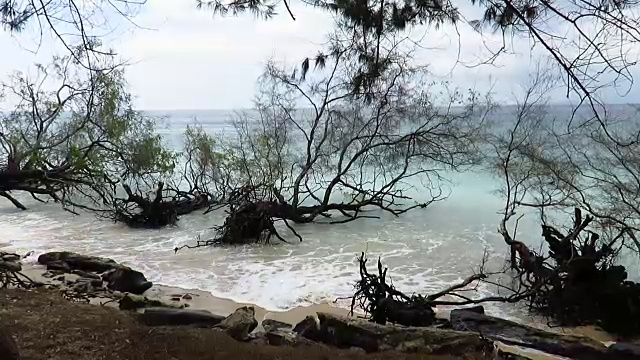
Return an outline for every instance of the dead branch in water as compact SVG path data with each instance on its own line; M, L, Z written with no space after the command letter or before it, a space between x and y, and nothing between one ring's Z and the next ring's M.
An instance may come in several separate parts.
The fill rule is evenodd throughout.
M352 298L351 309L352 315L357 304L372 321L381 324L389 322L410 326L427 326L432 325L435 319L434 307L441 305L456 305L460 306L488 302L505 302L514 303L530 296L530 292L514 292L509 296L490 296L477 299L473 299L460 293L464 291L475 290L480 282L484 281L489 276L484 271L484 265L487 259L486 251L479 272L470 276L463 281L434 294L425 296L419 294L407 295L397 289L387 281L387 268L383 266L379 257L377 264L377 274L370 274L366 267L367 259L363 252L358 259L359 263L360 279L356 285L356 292ZM459 301L437 300L446 296L459 298Z
M505 241L518 255L515 267L518 286L530 294L528 298L529 308L563 326L600 325L604 330L627 336L640 334L640 284L627 280L627 272L624 266L613 264L619 248L616 244L629 234L629 229L623 228L614 236L602 241L599 234L587 230L594 219L590 214L583 217L581 210L576 208L574 212L574 220L572 228L565 233L547 224L542 224L542 236L548 247L548 254L544 256L529 249L522 243L515 241L507 242L511 237L506 231Z

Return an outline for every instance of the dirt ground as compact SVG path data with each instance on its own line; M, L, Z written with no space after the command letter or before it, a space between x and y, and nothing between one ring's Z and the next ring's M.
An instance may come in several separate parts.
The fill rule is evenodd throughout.
M443 360L456 359L450 356L431 356L412 354L384 353L366 355L347 350L328 349L321 347L307 347L289 348L257 345L237 342L221 332L215 330L173 327L147 327L137 322L133 316L113 308L84 304L72 303L64 299L56 292L45 290L24 290L0 289L0 328L10 333L17 342L23 360L81 360L118 359L145 360L256 359L273 360L296 359L312 360L329 359L416 359ZM466 359L472 360L485 359L481 354L469 354Z

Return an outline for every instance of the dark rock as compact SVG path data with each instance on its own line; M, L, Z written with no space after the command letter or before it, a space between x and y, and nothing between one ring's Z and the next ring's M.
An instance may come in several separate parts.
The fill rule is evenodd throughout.
M354 347L360 348L368 352L374 352L392 350L404 352L433 354L437 355L444 354L455 356L460 356L472 352L493 350L493 343L475 334L450 330L445 330L426 327L407 327L396 325L382 325L358 319L348 318L325 313L318 313L318 318L320 323L319 340L327 344L347 349Z
M296 333L291 330L281 329L268 332L264 334L268 344L274 346L286 346L290 347L311 346L323 346L322 344L316 343L310 340L300 336Z
M170 308L180 308L179 306L168 304L158 300L152 299L142 296L130 294L127 294L119 300L119 310L135 310L145 308L159 307Z
M247 342L252 344L259 345L270 345L265 333L258 333L260 334L251 335L249 340Z
M171 301L177 301L177 302L181 301L181 298L179 297L173 297L172 296Z
M142 322L149 326L185 326L208 327L213 327L221 323L226 318L223 316L215 315L205 310L197 310L177 309L165 308L162 307L158 308L146 308L143 313L139 315Z
M479 314L485 314L485 310L483 306L481 305L479 305L477 306L463 308L460 308L451 310L451 314L452 313L463 311L471 312Z
M3 329L0 329L0 359L5 360L20 360L21 358L20 354L19 349L15 341L9 332Z
M453 328L449 319L442 319L436 318L434 321L434 322L430 327L441 329L453 329Z
M0 258L2 261L15 262L21 260L21 256L17 254L11 253L0 252Z
M640 359L640 344L624 343L618 342L608 347L607 352L610 355L612 359L618 359L622 360L631 359Z
M91 285L95 288L101 288L103 285L103 281L99 279L87 279ZM86 278L81 278L84 279Z
M190 294L186 294L182 296L182 299L187 300L192 300L192 296Z
M22 270L21 264L16 262L8 261L0 261L0 271L18 272Z
M48 270L52 270L64 272L70 272L71 270L70 265L63 261L53 261L46 264L47 271Z
M293 325L283 322L271 319L266 319L262 321L262 325L266 333L267 332L281 330L292 331Z
M539 350L551 354L563 356L573 359L597 360L605 358L606 348L602 343L586 338L552 333L519 324L511 321L467 311L451 312L451 322L454 330L476 332L487 338L499 341L508 345L512 345Z
M99 275L81 270L74 269L76 270L71 270L71 273L79 276L83 278L96 279L101 279L101 277Z
M375 312L372 315L372 320L377 323L384 324L387 322L408 326L416 326L418 327L431 326L435 320L435 312L433 308L419 303L414 303L399 301L390 297L386 297L379 302Z
M496 355L495 360L532 360L531 358L518 354L517 354L500 349L498 349Z
M264 335L267 340L268 344L274 346L287 346L294 347L298 345L300 339L298 335L292 331L282 330L273 330L265 333Z
M224 330L232 337L237 340L242 341L248 340L249 334L257 327L258 323L255 317L255 310L253 306L246 306L239 308L232 314L228 316L219 324L216 326Z
M52 279L53 280L63 282L65 282L66 279L64 275L59 275L61 276L58 276Z
M83 282L77 282L72 286L72 290L76 292L77 293L88 293L92 291L93 289L90 283L82 281Z
M49 270L45 272L41 275L45 278L52 278L61 275L65 274L65 272L56 270Z
M140 295L153 286L152 283L148 281L144 275L140 272L127 267L120 267L109 272L103 275L103 280L107 282L107 287L112 290L132 293L138 295Z
M59 261L67 263L71 269L102 273L103 272L121 267L121 266L112 259L92 256L86 256L71 252L51 252L40 255L38 258L38 264L47 265L52 262Z
M295 325L293 329L294 332L303 337L311 340L316 341L320 338L320 325L319 321L316 316L308 315L302 321Z

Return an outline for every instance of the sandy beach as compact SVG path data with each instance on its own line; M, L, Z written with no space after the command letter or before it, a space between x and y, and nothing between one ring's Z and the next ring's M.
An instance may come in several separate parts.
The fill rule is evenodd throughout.
M195 289L184 289L154 284L154 286L145 292L144 296L153 299L157 299L170 304L180 305L185 304L189 309L200 310L206 310L214 314L226 316L242 306L254 306L256 319L260 322L265 319L272 319L292 324L296 324L302 320L308 315L323 312L346 316L349 314L349 310L337 307L328 303L309 306L298 307L285 311L270 311L254 304L237 302L229 299L217 297L208 292ZM49 278L42 277L46 270L46 266L28 263L23 265L23 273L35 281L46 283L56 282ZM79 276L71 274L65 274L65 280L75 280ZM107 299L99 299L92 299L92 303L99 305L102 303L106 303ZM105 304L108 306L117 306L117 303L112 302Z
M155 284L143 294L147 298L160 300L169 304L182 305L195 310L206 310L214 314L225 316L244 306L252 306L255 310L255 316L259 323L266 319L273 319L291 324L295 324L303 320L306 316L321 312L344 316L350 316L350 310L330 303L320 303L307 306L300 306L284 311L272 311L252 303L234 301L234 300L216 296L209 292L196 289L187 289ZM551 326L542 318L531 315L527 319L526 325L546 331L567 335L574 335L587 337L601 342L607 345L616 341L616 337L593 326L565 327ZM56 282L42 276L46 273L46 266L32 263L23 263L23 273L36 281L47 283ZM436 310L437 318L448 319L451 308L441 308ZM92 299L92 303L98 305L106 303L109 299L99 299ZM75 280L79 276L71 274L65 274L66 280ZM354 316L363 316L364 314L356 307ZM106 306L117 306L117 303L111 302Z

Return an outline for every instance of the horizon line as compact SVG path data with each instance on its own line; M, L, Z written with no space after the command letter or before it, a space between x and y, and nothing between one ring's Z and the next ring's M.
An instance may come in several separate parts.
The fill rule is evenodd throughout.
M252 107L241 107L239 108L180 108L166 109L168 108L160 109L142 109L144 108L134 109L137 111L152 111L156 112L169 111L227 111L225 112L248 110L256 110ZM611 103L605 103L604 106L619 105L625 105L627 106L640 105L640 102L632 102L618 103L615 102ZM544 104L547 106L575 106L574 104L563 102L558 102L556 103L552 103ZM497 105L502 106L516 106L519 104L511 103L496 103ZM583 104L579 106L590 106L587 104ZM301 107L300 109L305 109L305 107Z

